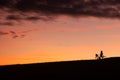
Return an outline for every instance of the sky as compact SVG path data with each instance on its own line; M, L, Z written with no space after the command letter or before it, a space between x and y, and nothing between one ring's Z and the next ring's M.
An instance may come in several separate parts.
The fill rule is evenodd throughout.
M79 60L95 59L95 54L100 52L102 49L104 54L107 57L119 57L120 55L120 48L119 50L120 42L120 11L119 7L120 1L118 0L0 0L0 65L20 64L37 63L62 61Z

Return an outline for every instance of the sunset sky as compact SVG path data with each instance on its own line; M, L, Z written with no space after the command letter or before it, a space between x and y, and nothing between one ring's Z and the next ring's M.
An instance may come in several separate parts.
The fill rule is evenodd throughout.
M0 65L17 64L33 63L40 62L48 62L61 61L78 60L95 59L95 54L101 52L99 51L103 50L105 56L108 57L113 57L120 56L120 18L120 9L119 7L120 1L118 0L68 0L0 0Z

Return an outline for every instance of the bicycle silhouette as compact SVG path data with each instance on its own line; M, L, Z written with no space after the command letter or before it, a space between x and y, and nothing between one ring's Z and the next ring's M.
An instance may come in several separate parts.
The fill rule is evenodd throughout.
M104 59L105 56L103 55L103 51L100 51L100 54L95 54L95 57L97 60Z

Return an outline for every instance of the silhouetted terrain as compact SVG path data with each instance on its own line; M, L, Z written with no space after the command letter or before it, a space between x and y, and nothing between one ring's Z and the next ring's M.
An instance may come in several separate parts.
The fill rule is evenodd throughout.
M100 79L101 77L101 79L105 77L108 78L112 77L116 78L120 77L120 57L114 57L112 58L108 58L100 60L87 60L71 61L54 62L46 63L40 63L30 64L16 65L0 66L0 78L2 78L1 80L9 79L10 80L29 80L27 79L36 80L43 80L47 79L51 80L54 79L58 80L59 79L63 80L64 79L68 80L70 79L79 80L84 78L85 79L89 78L90 79L96 79L96 77Z

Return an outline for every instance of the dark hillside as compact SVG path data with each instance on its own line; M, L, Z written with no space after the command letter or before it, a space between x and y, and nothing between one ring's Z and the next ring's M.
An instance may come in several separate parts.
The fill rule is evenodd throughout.
M112 77L116 78L120 76L120 58L118 57L114 57L112 58L108 58L100 60L87 60L71 61L54 62L46 63L40 63L30 64L16 65L0 66L0 78L5 78L1 80L4 80L6 78L12 80L12 79L19 80L30 79L35 80L33 79L38 80L43 79L41 80L47 79L56 78L56 80L61 78L62 79L73 79L71 78L75 79L79 79L78 80L82 78L92 78L96 77L101 78L105 77L108 78Z

